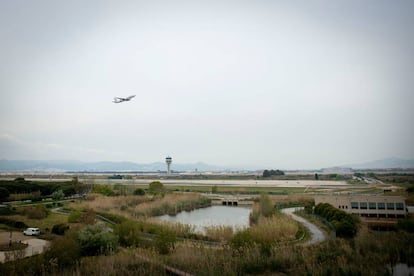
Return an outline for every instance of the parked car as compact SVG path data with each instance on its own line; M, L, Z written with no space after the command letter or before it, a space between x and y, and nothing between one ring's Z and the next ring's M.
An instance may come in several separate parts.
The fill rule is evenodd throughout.
M24 230L23 233L25 235L32 236L36 236L40 235L40 231L39 228L28 228Z

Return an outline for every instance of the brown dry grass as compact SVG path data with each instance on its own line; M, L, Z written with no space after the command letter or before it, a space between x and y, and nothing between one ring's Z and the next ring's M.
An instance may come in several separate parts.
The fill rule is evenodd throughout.
M105 212L124 216L128 218L148 217L151 209L156 208L164 204L168 204L172 206L176 205L178 202L189 201L199 199L201 195L192 193L178 194L168 194L162 197L160 196L119 196L111 197L95 194L90 196L89 200L70 204L67 208L76 209L87 210L91 209L97 212Z
M263 244L273 244L276 242L294 240L297 232L299 229L298 223L286 215L282 214L278 214L271 217L260 217L258 224L253 225L250 229L250 231L257 241Z

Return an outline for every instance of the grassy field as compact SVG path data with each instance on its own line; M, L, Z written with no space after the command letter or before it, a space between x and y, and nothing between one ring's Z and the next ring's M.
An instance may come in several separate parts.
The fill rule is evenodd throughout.
M35 227L40 228L41 232L43 233L50 232L50 231L54 225L61 223L67 223L67 220L68 216L63 214L53 213L49 213L49 214L46 218L40 219L30 219L23 215L11 215L6 217L17 221L22 221L28 225L30 227Z

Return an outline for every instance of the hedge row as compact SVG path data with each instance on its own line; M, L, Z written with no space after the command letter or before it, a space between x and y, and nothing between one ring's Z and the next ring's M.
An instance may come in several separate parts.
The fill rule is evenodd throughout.
M339 237L351 238L355 236L357 232L359 221L359 219L353 215L338 209L327 203L319 203L315 208L314 213L324 218L332 224L335 228L336 232L336 236Z

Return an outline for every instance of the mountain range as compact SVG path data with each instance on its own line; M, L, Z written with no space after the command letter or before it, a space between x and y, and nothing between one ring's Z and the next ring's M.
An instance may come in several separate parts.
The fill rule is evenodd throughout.
M108 161L96 162L86 162L71 160L12 160L0 159L0 172L115 172L113 171L122 172L132 171L141 172L151 172L166 171L166 164L161 162L148 163L144 164L129 162L112 162ZM350 164L337 167L339 168L366 169L407 169L414 168L414 159L389 158L365 163ZM212 172L241 170L233 167L216 166L200 162L183 164L177 163L172 163L172 170L177 171L192 172L197 171L201 172L212 171Z
M414 159L391 158L386 159L376 160L374 161L362 163L352 164L341 166L342 167L349 167L355 169L391 169L396 168L405 169L414 168Z
M0 172L17 172L21 171L30 172L66 172L70 171L79 172L86 171L90 172L127 171L153 172L160 171L166 171L166 164L161 162L141 164L130 162L112 162L108 161L96 162L86 162L71 160L12 160L0 159ZM227 168L207 164L205 163L199 162L197 163L184 164L174 163L172 165L172 170L177 171L224 171L229 169Z

